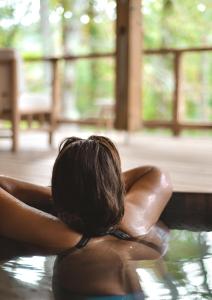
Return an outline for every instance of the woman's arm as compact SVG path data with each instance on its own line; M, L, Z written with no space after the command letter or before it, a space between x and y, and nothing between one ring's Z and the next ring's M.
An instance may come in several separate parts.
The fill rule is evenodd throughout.
M44 253L49 253L53 254L74 246L80 239L80 235L70 229L63 223L57 218L49 214L40 211L27 205L16 198L0 187L0 235L8 238L28 243L32 245L41 248Z
M80 239L80 235L72 231L56 218L50 215L41 212L28 206L29 205L37 208L40 210L51 212L51 192L50 188L39 186L3 176L0 176L0 204L0 217L1 223L5 225L0 229L0 235L30 243L38 246L40 245L50 251L59 251L72 246ZM171 195L171 184L167 174L154 167L148 166L133 169L123 173L127 193L125 205L125 214L120 226L124 230L132 235L139 235L146 234L157 221ZM16 199L20 199L23 203Z
M0 263L3 262L7 261L16 257L23 256L42 255L51 254L50 252L44 251L45 250L41 247L35 246L28 243L26 243L0 236L0 246L1 244L0 251Z
M125 213L121 223L120 228L125 231L134 236L143 235L147 234L151 227L156 224L163 210L171 196L172 192L172 187L171 182L169 177L166 173L155 167L148 166L146 167L142 167L127 171L123 175L126 185Z
M16 198L28 205L43 211L50 213L54 215L55 213L53 207L53 203L51 200L51 188L49 187L42 186L33 184L2 175L0 175L0 187Z
M150 171L152 170L152 166L141 166L143 167L138 167L131 169L128 170L122 173L123 178L125 186L126 193L128 193L130 189L133 185L133 184Z

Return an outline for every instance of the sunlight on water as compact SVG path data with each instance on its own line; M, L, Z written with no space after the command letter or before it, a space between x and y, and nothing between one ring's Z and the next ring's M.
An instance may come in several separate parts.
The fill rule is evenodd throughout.
M212 232L191 232L183 230L185 231L172 231L170 241L170 247L168 252L164 259L156 261L141 261L137 266L136 271L139 277L141 286L147 299L151 300L158 299L183 299L193 300L212 299L212 256L211 258L212 250Z
M146 299L152 300L157 299L160 297L162 298L160 299L172 299L169 289L166 288L163 283L158 281L154 272L154 270L141 268L139 268L135 270L138 274L140 278L140 281L142 289L143 290L146 297Z
M13 275L13 277L23 282L28 283L35 285L39 285L39 281L45 276L44 268L44 264L46 259L45 257L34 256L32 257L23 257L19 258L16 260L9 261L8 263L4 264L3 269Z
M192 285L197 286L202 285L204 280L202 274L200 266L198 262L188 262L183 265L183 269L187 275L188 281L192 282Z
M210 257L205 259L204 258L204 263L206 271L208 275L207 277L207 281L209 286L212 287L212 269L211 271L212 267L212 257Z

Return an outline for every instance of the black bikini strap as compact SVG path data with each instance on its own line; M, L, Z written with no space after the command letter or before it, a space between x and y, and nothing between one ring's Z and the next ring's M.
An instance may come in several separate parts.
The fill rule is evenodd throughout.
M109 234L116 237L120 239L127 240L129 240L131 237L126 233L120 230L116 229L111 229L113 230L108 231L108 235Z
M137 242L149 247L155 250L161 254L161 247L151 242L144 240L138 238L132 237L126 233L120 230L116 229L112 229L108 231L107 234L109 234L123 240L127 240Z
M100 236L111 235L113 236L123 240L129 240L130 238L130 236L124 232L121 231L116 229L110 229L110 230L100 233L96 236ZM75 245L75 248L79 249L85 247L89 241L91 237L89 237L85 235L83 235L79 242Z
M90 239L91 238L83 235L79 242L75 245L75 248L79 248L78 249L82 248L86 246Z

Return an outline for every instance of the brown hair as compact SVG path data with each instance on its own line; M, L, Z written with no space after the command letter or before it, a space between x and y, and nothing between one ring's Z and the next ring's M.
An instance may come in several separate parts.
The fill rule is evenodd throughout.
M106 230L119 223L124 213L124 187L121 175L121 166L119 154L115 146L108 138L101 136L91 136L87 139L83 139L75 137L71 137L64 140L59 147L59 153L54 164L52 176L52 190L53 200L59 217L69 226L79 232L89 235L96 235Z

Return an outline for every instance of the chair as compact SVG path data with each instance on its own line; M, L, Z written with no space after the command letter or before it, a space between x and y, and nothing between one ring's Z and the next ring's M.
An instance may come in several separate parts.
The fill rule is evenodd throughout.
M111 99L103 98L102 99L98 99L96 102L96 106L98 107L98 123L97 123L99 127L103 127L105 126L107 130L114 128L114 111L115 109L114 104Z
M49 143L51 146L53 133L56 127L59 112L58 77L57 79L58 67L58 59L50 59L53 68L52 73L52 81L51 96L39 94L32 94L24 92L23 83L23 77L21 68L22 62L19 53L14 49L1 48L0 51L0 119L10 120L12 125L12 135L8 136L12 138L12 151L16 152L18 149L20 122L23 119L28 120L29 128L32 119L39 120L42 125L45 122L49 123L47 127L41 127L49 132Z

